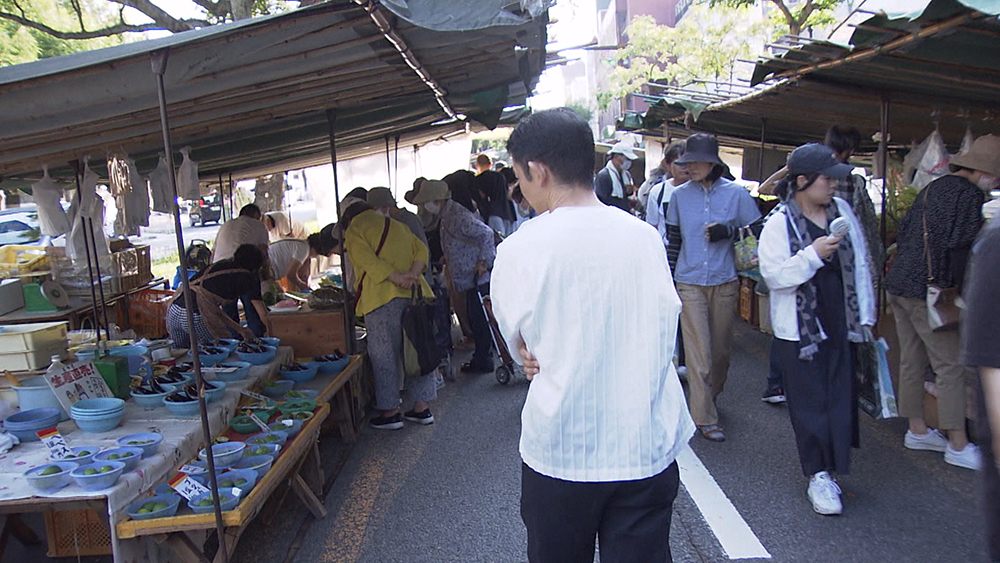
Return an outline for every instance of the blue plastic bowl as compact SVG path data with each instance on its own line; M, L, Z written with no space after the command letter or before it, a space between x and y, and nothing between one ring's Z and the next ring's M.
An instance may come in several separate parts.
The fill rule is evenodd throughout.
M236 507L242 498L242 496L235 496L231 488L220 488L220 498L224 500L221 503L221 509L223 512L231 510ZM212 499L211 492L206 492L191 499L188 504L192 511L197 514L209 513L214 511L214 503L201 506L197 503L203 499ZM241 488L242 493L246 492Z
M78 485L86 491L94 491L106 489L114 485L122 474L125 468L125 463L114 461L103 461L80 466L71 471L70 475L75 480ZM85 476L83 472L90 468L97 470L104 466L112 466L112 471Z
M242 442L235 441L233 442L227 442L213 445L212 450L216 469L232 467L241 457L246 444ZM207 454L207 449L202 449L199 453L199 460L206 460Z
M118 447L120 448L110 449L93 456L93 463L109 461L117 461L125 464L124 472L131 472L137 467L142 457L143 449L136 447ZM111 455L128 456L123 458L115 459L111 459Z
M116 398L95 398L91 399L85 399L78 401L71 406L72 413L90 415L106 414L124 408L124 400Z
M261 389L264 395L273 398L282 398L286 392L294 387L295 383L294 381L286 379L281 379L268 382L271 385L262 384Z
M215 345L229 349L230 353L234 352L241 340L233 338L222 338L217 340Z
M234 466L235 469L249 469L255 471L258 476L258 481L263 478L272 465L274 460L271 456L250 456L240 459Z
M117 439L118 446L123 447L137 447L143 450L142 458L145 458L155 454L163 440L163 435L156 433L136 433Z
M154 490L154 495L161 496L172 495L178 498L178 499L182 498L168 483L164 483L157 486Z
M178 416L189 417L198 415L200 411L199 402L197 400L179 403L164 400L164 405L170 413Z
M225 381L212 381L211 383L216 389L210 389L206 388L205 396L207 402L216 402L224 397L227 385Z
M183 465L188 465L190 469L197 468L199 470L190 470L185 474L192 476L197 476L206 475L208 471L207 466L207 462L200 460L193 460Z
M349 363L352 357L346 356L340 360L330 361L314 361L310 363L317 365L319 373L325 374L327 375L340 373Z
M266 344L267 351L262 353L248 353L237 350L236 353L240 360L243 361L248 362L254 365L262 365L271 362L275 357L277 348Z
M283 422L284 418L280 418L269 425L272 431L286 432L289 438L290 439L299 433L303 425L304 421L295 419L287 419L292 421L292 426L286 426Z
M73 462L79 465L84 465L92 463L94 456L101 452L101 448L98 446L79 446L70 448L73 453L77 457L68 457L61 461ZM88 455L80 456L80 452L88 452Z
M271 431L269 432L262 432L254 435L246 440L246 444L249 446L254 446L258 444L277 444L283 447L287 441L289 433L285 431ZM275 436L276 440L268 440L266 439L271 436Z
M136 501L127 507L126 512L131 519L136 520L145 520L163 517L170 517L175 515L178 509L181 498L178 494L171 493L159 494ZM151 502L161 502L167 504L167 508L145 513L137 512L145 505Z
M233 366L237 368L234 372L215 372L215 380L218 381L230 382L243 380L249 375L249 371L252 364L242 361L226 361L221 363L227 366ZM216 367L221 367L218 363Z
M261 337L260 339L265 345L272 346L276 348L280 346L281 339L276 337Z
M102 433L110 431L117 427L121 422L124 416L124 409L119 412L112 414L108 414L92 417L80 417L72 415L73 420L81 431L88 433Z
M202 366L211 367L225 360L231 355L232 351L227 348L226 348L224 353L214 354L210 354L202 352L199 353L199 358Z
M109 355L126 357L133 356L143 356L148 355L149 351L147 347L134 345L125 345L127 346L122 346L111 349L108 353Z
M163 406L163 398L173 391L170 391L158 394L138 394L133 391L130 394L136 404L147 410L151 410Z
M231 480L234 481L234 486L239 488L243 491L241 497L245 497L250 490L254 487L258 480L258 475L256 471L252 469L231 469L224 472L217 474L217 481L221 487L223 482ZM236 485L235 480L240 478L245 479L245 483L241 485Z
M293 371L279 370L282 379L290 380L296 383L301 383L311 381L317 376L318 366L313 363L308 364L303 364L308 368L303 371Z
M35 432L56 426L61 418L61 413L58 408L47 408L31 409L13 414L4 421L4 428L23 442L40 441Z
M266 455L271 456L272 459L276 459L281 449L281 446L277 444L251 444L243 451L244 457L248 457ZM258 453L255 451L259 448L264 448L269 451L266 453Z
M168 393L182 389L186 385L194 381L194 376L193 372L182 372L181 374L184 379L183 381L174 383L160 383L160 386L168 391Z
M60 461L36 467L25 472L24 475L29 484L37 490L41 492L50 492L61 489L69 484L72 480L71 473L78 465L73 462L64 462ZM42 476L41 472L52 466L60 467L60 472L55 474Z

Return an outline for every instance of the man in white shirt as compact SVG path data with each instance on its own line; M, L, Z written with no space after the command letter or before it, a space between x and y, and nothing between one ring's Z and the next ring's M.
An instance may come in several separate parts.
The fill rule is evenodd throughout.
M267 257L269 237L267 229L262 220L262 214L260 208L254 204L247 204L240 209L239 216L224 223L218 231L213 247L212 259L213 263L226 259L232 258L237 248L244 244L250 244L258 247ZM242 300L248 327L256 336L263 336L266 332L266 328L261 320L254 307L249 301ZM236 300L222 307L226 313L235 321L239 322L239 316Z
M533 563L592 563L598 537L602 561L670 561L669 532L673 502L680 482L675 458L693 434L694 428L672 361L681 304L670 277L665 249L657 231L640 220L600 203L591 185L594 148L590 127L572 111L565 108L535 113L521 121L506 144L524 196L540 214L499 245L493 273L493 309L508 345L533 381L523 409L520 448L522 467L521 515L528 533L528 559Z

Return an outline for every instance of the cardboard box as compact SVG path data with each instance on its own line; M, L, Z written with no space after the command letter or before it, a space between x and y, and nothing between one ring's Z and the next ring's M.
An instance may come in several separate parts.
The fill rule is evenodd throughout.
M22 283L19 278L8 279L0 280L0 316L25 307Z

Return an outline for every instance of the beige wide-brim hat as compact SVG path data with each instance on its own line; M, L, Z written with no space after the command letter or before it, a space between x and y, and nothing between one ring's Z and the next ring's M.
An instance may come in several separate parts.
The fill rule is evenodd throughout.
M439 180L430 180L422 183L417 194L413 199L413 204L418 205L433 201L451 199L451 193L447 183Z
M390 207L396 207L396 202L392 193L391 190L385 187L376 187L371 189L370 189L367 195L367 203L375 209Z
M957 155L951 159L950 164L987 173L991 175L1000 177L1000 137L990 134L979 137L975 140L971 149L966 153Z

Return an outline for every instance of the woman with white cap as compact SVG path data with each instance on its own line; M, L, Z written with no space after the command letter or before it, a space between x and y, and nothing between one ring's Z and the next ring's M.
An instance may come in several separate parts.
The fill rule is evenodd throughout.
M977 470L980 465L980 454L977 446L969 442L966 430L967 402L966 377L970 372L959 360L959 330L934 330L929 323L927 293L931 279L936 287L962 289L969 255L983 222L981 214L985 190L993 189L1000 174L1000 137L988 135L976 139L970 151L953 157L950 163L951 173L931 182L920 192L899 226L896 254L884 283L894 315L900 351L900 367L898 404L900 417L909 418L909 428L904 437L904 446L910 449L943 452L945 462L958 467ZM936 378L939 431L929 428L924 418L924 381L928 366L932 368Z
M595 192L601 202L619 208L630 213L630 207L628 199L634 186L632 178L628 171L633 161L638 160L638 156L625 142L619 141L608 152L608 161L606 165L595 177Z
M289 214L283 211L273 211L265 214L263 218L264 225L267 229L270 241L271 243L285 239L293 239L306 240L309 235L308 231L303 224L291 218Z
M683 304L681 322L690 394L690 410L702 436L711 441L725 441L725 434L720 425L715 401L724 388L729 367L733 314L739 290L733 243L739 228L750 224L760 217L756 204L745 188L723 177L728 169L719 157L716 137L706 134L695 134L687 139L684 154L674 162L685 166L691 179L673 192L667 210L668 257L677 289Z
M770 290L770 312L773 325L772 360L782 379L803 473L811 479L806 493L817 513L825 515L841 514L840 490L830 473L848 474L851 447L856 444L857 403L853 383L853 366L850 342L865 342L875 321L875 303L864 233L848 202L833 196L839 181L849 175L853 167L838 161L829 147L813 143L794 149L788 160L789 174L780 181L775 191L785 205L766 222L759 240L760 271Z

